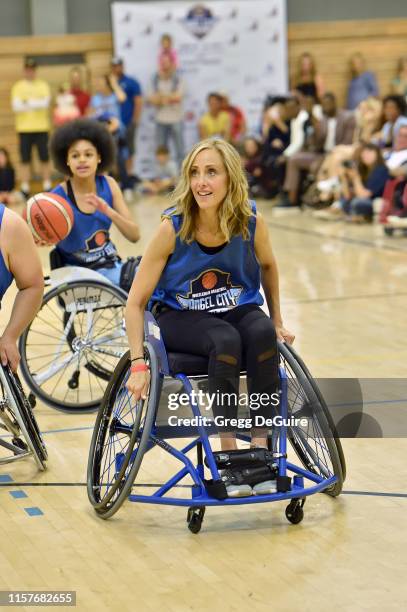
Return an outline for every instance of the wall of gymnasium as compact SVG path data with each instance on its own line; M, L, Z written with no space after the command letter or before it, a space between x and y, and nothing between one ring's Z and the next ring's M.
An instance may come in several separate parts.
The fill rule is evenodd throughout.
M9 93L11 85L21 74L24 57L30 55L54 56L55 64L46 62L39 67L39 74L50 82L55 92L73 64L82 63L84 79L90 86L92 77L103 73L108 67L113 45L111 35L110 8L111 0L1 0L0 39L0 145L10 148L13 159L17 162L17 142L14 130L14 118L10 108ZM376 71L382 95L388 93L389 83L394 76L398 59L407 53L407 3L403 0L392 0L386 3L381 0L343 0L337 3L324 0L287 0L288 29L288 44L290 75L294 72L298 57L304 51L309 51L315 56L327 89L336 92L340 102L344 102L349 74L347 61L350 55L356 51L361 51L367 58L369 66ZM42 10L47 12L42 20ZM47 31L40 34L41 28Z

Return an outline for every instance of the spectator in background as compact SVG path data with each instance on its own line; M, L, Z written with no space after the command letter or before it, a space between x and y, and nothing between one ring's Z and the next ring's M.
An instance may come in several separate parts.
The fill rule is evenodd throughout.
M249 137L244 140L243 151L243 163L247 178L249 187L249 196L255 197L261 194L261 181L263 172L262 161L262 147L260 142L254 137Z
M377 144L383 148L391 150L393 147L395 139L401 126L407 125L406 108L406 104L405 100L402 96L391 95L384 97L383 104L383 111L385 122L382 128Z
M407 125L401 125L394 140L392 152L390 154L386 159L386 164L392 176L405 176L407 168Z
M158 69L161 70L164 68L163 62L163 58L168 58L171 62L175 69L178 69L178 57L176 52L172 45L173 44L172 37L168 34L162 34L160 41L160 49L158 57Z
M243 111L239 107L231 105L229 99L228 95L222 92L221 94L222 100L222 104L221 108L229 114L230 120L230 140L235 146L241 142L246 132L246 122L245 117Z
M72 92L70 91L69 84L65 83L60 85L56 98L53 113L53 122L55 126L59 126L80 116L80 111L76 103L76 98Z
M286 176L283 189L284 193L278 205L284 207L299 205L298 199L301 181L301 171L307 171L316 174L326 154L339 144L352 144L355 125L355 120L353 114L337 108L335 95L327 92L322 98L321 103L323 114L322 119L312 122L315 133L313 139L313 150L301 151L290 156L287 165Z
M345 215L350 222L369 222L373 220L373 200L382 196L386 182L390 177L389 171L384 162L380 148L376 144L368 143L361 146L355 161L346 160L343 164L340 175L341 185L341 198L339 203L334 203L329 209L315 213L316 217L324 219L342 219Z
M348 87L347 104L347 109L354 110L362 101L371 96L378 96L379 92L376 78L373 72L366 70L366 64L364 56L360 53L354 53L350 59L350 63L351 79Z
M19 192L15 191L15 173L8 151L4 147L0 147L0 203L7 205L12 205L19 202L21 199L21 195L19 198Z
M184 155L183 120L183 110L182 103L184 95L184 86L183 82L175 70L175 66L172 60L168 55L164 55L161 60L161 69L153 76L151 90L147 100L156 108L155 122L156 124L156 147L164 146L168 149L171 139L174 144L177 164L180 169Z
M24 78L14 84L11 91L11 105L16 117L16 129L19 139L21 166L21 191L24 197L29 197L30 191L32 148L36 145L40 160L44 192L51 189L49 156L48 151L48 140L50 128L49 108L51 99L50 87L46 81L37 78L36 73L37 64L31 57L25 60L24 71Z
M125 99L126 95L119 85L116 77L112 74L107 74L96 79L95 84L95 94L92 96L88 110L88 115L101 122L105 123L115 142L117 154L117 172L126 201L132 199L133 194L132 190L128 188L129 181L126 164L128 156L127 142L125 135L125 129L121 121L120 105Z
M199 131L200 139L205 139L209 137L219 137L229 141L231 133L231 126L230 117L228 113L222 109L222 105L223 101L221 96L217 93L213 92L208 94L207 98L208 110L199 120Z
M301 95L307 96L311 96L319 101L324 93L324 86L322 77L317 71L315 61L312 55L308 51L301 54L298 60L297 69L293 81L292 88Z
M178 172L176 164L170 157L169 151L167 147L161 145L156 148L156 162L154 171L154 175L150 180L146 180L141 183L139 190L143 193L157 194L166 193L174 188L178 177Z
M311 191L315 203L318 195L318 202L328 202L334 198L339 182L339 177L342 167L342 163L353 158L361 143L370 142L374 134L380 129L382 122L382 101L376 98L370 97L360 103L355 112L355 127L353 141L350 145L346 144L336 145L332 151L325 157L318 171L316 179L316 184Z
M391 93L394 95L398 95L402 96L407 100L407 55L399 59L398 65L397 76L392 80L391 85Z
M81 71L79 67L75 67L71 69L69 76L70 89L70 93L74 95L76 100L76 106L78 107L81 116L85 116L87 112L88 107L90 100L90 96L88 92L83 89Z
M109 130L113 133L120 129L121 123L120 103L125 100L126 95L119 85L116 78L112 75L105 74L95 80L95 93L91 96L90 105L88 109L88 115L99 120L104 120L109 123L111 121L111 126Z
M125 138L128 151L128 155L126 163L126 167L129 178L128 184L122 186L125 189L131 189L134 185L136 178L133 174L135 150L136 132L140 121L143 103L142 92L139 82L135 79L124 73L123 59L114 56L111 61L111 76L116 79L118 84L125 95L124 99L120 99L120 114L122 123L125 129Z

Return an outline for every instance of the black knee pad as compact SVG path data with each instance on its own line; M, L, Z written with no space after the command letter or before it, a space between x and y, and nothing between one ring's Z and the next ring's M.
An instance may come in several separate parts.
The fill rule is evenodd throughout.
M234 469L225 470L221 477L223 481L229 484L234 484L239 485L246 484L253 486L264 481L276 479L278 472L276 468L266 465L261 466L251 466Z
M243 467L255 467L274 464L273 453L267 449L259 448L255 448L251 449L241 450L221 451L215 452L213 454L217 468L220 469L225 469Z

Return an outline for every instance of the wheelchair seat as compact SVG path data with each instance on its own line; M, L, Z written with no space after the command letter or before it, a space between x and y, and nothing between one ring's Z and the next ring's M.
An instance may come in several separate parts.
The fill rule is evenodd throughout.
M208 375L208 358L203 356L195 355L186 353L168 352L167 354L170 373L173 375L183 373L188 373L188 375Z

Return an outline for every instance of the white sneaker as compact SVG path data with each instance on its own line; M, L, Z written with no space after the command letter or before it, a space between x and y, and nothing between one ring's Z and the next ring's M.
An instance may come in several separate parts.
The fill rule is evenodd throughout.
M407 228L407 217L400 217L393 215L387 217L387 224L391 227L403 228Z
M277 481L275 480L266 480L268 481L261 482L253 486L252 489L254 495L258 495L271 494L277 492Z
M131 203L132 202L134 197L133 190L131 189L125 189L123 192L124 198L127 203Z
M317 182L317 186L319 190L323 192L326 191L330 191L339 186L339 180L337 177L333 177L328 179L322 180Z
M47 192L51 190L52 189L52 185L51 181L47 180L45 181L43 181L43 188L44 192Z

